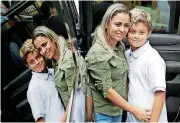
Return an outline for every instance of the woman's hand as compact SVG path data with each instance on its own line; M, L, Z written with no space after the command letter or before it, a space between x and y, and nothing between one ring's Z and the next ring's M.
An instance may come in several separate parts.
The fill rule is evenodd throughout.
M150 120L151 115L150 112L151 110L146 109L138 107L135 107L135 110L132 112L135 117L141 121L145 122L149 122Z

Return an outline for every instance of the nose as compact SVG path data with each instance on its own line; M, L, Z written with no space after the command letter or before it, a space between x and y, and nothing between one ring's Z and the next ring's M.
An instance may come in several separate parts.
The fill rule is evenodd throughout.
M120 26L119 30L122 32L124 31L124 26Z
M43 56L46 52L47 51L46 48L41 48L41 53Z
M139 34L137 32L134 36L134 38L138 39L139 38Z
M38 60L35 59L35 64L38 65L39 64Z

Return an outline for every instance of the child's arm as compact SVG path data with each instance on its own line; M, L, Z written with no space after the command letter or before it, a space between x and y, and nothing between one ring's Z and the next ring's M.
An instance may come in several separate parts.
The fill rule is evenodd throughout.
M153 105L152 112L150 120L150 122L158 122L162 109L164 104L165 100L166 93L162 91L156 91L155 94L155 99Z

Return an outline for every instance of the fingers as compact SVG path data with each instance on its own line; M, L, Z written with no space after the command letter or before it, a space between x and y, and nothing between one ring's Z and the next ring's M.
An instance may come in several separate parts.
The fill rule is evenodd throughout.
M146 112L151 112L151 110L149 109L145 109Z
M149 115L145 116L145 118L141 121L145 122L149 122L151 117L152 116Z

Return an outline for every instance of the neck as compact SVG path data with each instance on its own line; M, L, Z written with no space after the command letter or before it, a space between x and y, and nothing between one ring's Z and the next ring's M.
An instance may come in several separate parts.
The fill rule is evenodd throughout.
M133 53L136 49L139 49L136 47L132 47L131 45L131 49Z
M46 66L45 69L41 72L44 73L48 73L48 68Z
M109 39L108 44L114 47L116 47L118 43L118 41Z
M60 50L56 44L56 53L54 57L52 57L56 60L58 60L60 56L60 51L58 50Z
M58 60L60 55L57 51L56 54L53 58L56 60Z

